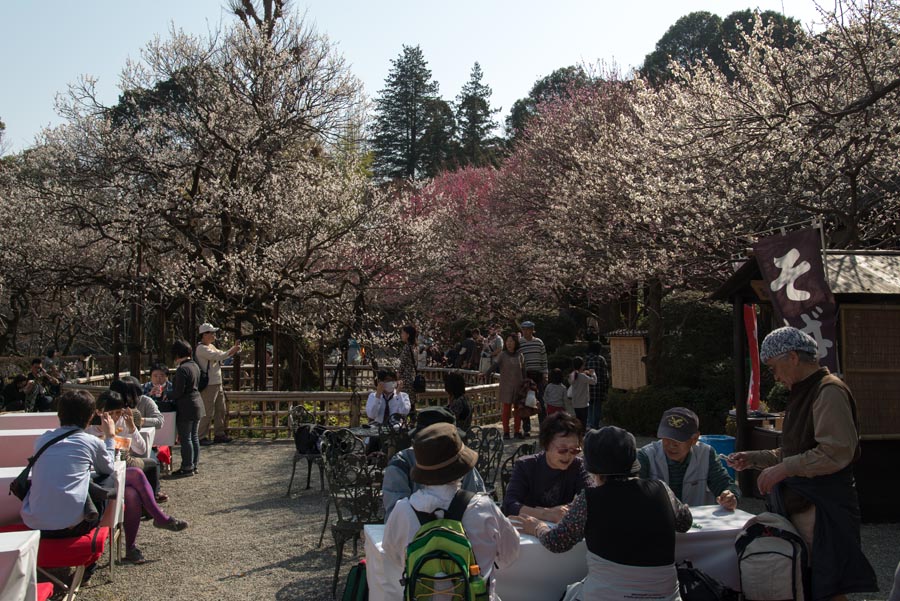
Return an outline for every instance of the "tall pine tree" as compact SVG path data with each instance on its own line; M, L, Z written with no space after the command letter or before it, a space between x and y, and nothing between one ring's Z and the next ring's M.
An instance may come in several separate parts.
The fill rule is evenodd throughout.
M492 117L499 111L490 109L491 88L482 83L483 73L479 63L475 62L472 69L469 80L463 87L457 99L457 127L459 146L459 165L485 166L493 163L496 158L496 145L492 133L497 125Z
M432 80L431 73L420 47L404 45L400 56L392 61L392 68L378 97L375 101L376 114L374 128L373 148L375 155L374 169L377 176L385 178L418 178L429 174L430 169L426 167L425 137L429 126L429 116L433 110L433 103L438 100L438 84Z

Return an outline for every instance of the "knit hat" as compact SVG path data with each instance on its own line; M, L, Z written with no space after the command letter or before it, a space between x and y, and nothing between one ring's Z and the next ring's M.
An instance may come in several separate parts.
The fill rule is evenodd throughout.
M416 427L409 432L410 437L413 438L420 432L432 425L440 423L444 423L456 425L456 416L447 407L428 407L419 411L416 415ZM464 437L464 432L457 428L460 438Z
M699 431L699 417L692 411L683 407L676 407L665 411L662 417L658 428L657 435L660 438L665 438L675 440L681 442L686 442L695 434Z
M815 356L818 351L818 346L816 340L807 334L796 328L788 326L777 329L768 334L763 341L760 352L760 360L764 362L792 351L809 353Z
M607 426L597 430L590 430L584 438L583 449L585 468L589 473L606 476L620 475L627 476L633 475L639 472L640 465L636 458L636 444L633 435L626 430L613 426Z
M413 441L413 450L416 462L410 473L412 481L424 485L437 485L449 483L461 478L475 467L478 459L478 453L464 445L455 426L447 423L438 423L422 429Z

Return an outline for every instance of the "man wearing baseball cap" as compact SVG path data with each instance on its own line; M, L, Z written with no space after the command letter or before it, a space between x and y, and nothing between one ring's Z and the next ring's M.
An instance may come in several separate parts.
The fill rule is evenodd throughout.
M541 339L534 336L535 326L534 322L525 320L521 324L521 334L519 350L524 359L526 372L526 376L536 384L537 388L536 394L539 404L539 425L547 414L543 402L543 395L549 371L546 347ZM529 435L531 428L531 419L528 417L523 419L523 435Z
M215 345L216 333L220 330L209 323L204 323L199 327L200 341L195 350L195 359L202 372L206 372L209 378L207 387L200 391L206 415L200 419L198 434L202 445L231 442L232 438L227 435L227 409L222 386L221 363L226 359L240 352L241 348L240 343L236 344L226 351L218 350ZM209 433L211 422L214 426L215 438L211 437Z
M421 485L413 481L410 470L416 465L415 448L411 446L396 453L390 461L384 472L382 489L386 523L397 502L401 499L407 498L414 492L420 489ZM456 424L455 415L446 407L430 407L419 411L417 415L416 428L410 431L410 435L414 440L416 434L429 426L439 423ZM461 489L477 493L487 492L485 484L477 469L473 468L462 477ZM460 438L464 438L464 433L458 430Z
M656 434L660 439L641 448L637 455L641 466L640 477L665 481L680 500L691 506L719 504L725 509L732 510L736 509L739 490L722 465L715 450L699 440L699 417L692 411L683 407L675 407L664 412Z
M806 542L812 562L812 598L819 599L842 597L848 593L878 591L875 575L860 546L860 512L855 488L852 465L859 457L859 436L856 404L851 392L844 382L819 365L817 341L795 327L783 327L770 332L761 345L760 358L772 371L775 378L790 390L782 437L782 446L774 450L747 451L735 453L729 457L729 464L737 470L761 469L757 482L760 491L768 496L773 509L788 517Z

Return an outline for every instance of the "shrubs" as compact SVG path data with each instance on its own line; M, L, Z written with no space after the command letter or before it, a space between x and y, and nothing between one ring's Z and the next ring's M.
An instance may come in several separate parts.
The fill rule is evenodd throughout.
M724 403L717 394L684 387L669 387L647 386L631 391L611 390L609 397L603 407L603 420L605 424L618 426L628 430L636 435L655 436L663 412L672 407L681 406L689 408L699 415L701 432L705 434L725 434L725 424L727 413L732 403Z
M689 408L699 415L701 432L711 434L724 433L727 414L733 403L734 389L731 357L732 341L731 307L726 304L708 300L704 294L696 292L674 292L666 297L662 302L663 336L661 343L659 382L630 392L612 391L603 411L604 421L627 429L635 434L655 436L661 414L670 407L681 406Z

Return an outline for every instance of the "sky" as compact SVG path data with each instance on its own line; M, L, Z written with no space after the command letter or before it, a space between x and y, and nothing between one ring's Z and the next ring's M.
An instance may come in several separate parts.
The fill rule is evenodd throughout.
M292 9L301 13L342 52L370 98L377 95L402 45L420 45L443 97L452 101L468 78L474 61L481 63L485 82L493 88L492 106L501 110L497 117L501 124L515 100L525 97L536 80L559 68L574 64L616 63L623 72L639 67L656 42L678 18L693 11L706 10L724 17L736 10L755 8L778 11L813 26L819 19L814 0L461 0L446 3L432 0L293 0ZM4 0L0 36L0 118L7 126L4 143L10 153L30 147L42 128L63 123L54 108L56 94L65 93L69 84L86 75L96 79L101 101L108 105L117 102L119 75L128 58L139 59L141 48L156 36L167 37L172 26L198 35L217 30L234 19L224 10L224 0Z

